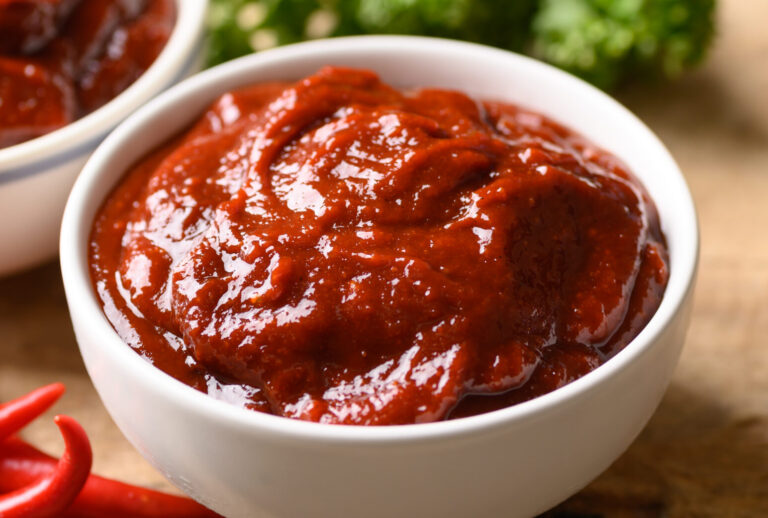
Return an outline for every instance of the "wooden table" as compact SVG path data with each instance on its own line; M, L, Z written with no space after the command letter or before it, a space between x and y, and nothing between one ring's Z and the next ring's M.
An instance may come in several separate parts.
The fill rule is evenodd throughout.
M549 516L658 517L739 517L768 516L768 26L768 2L761 0L726 0L719 7L720 34L707 65L672 85L635 87L617 96L658 133L682 166L698 206L702 231L701 265L692 323L680 364L664 400L642 435L608 471ZM57 264L53 263L0 282L0 401L57 379L66 383L69 390L54 411L72 415L85 425L94 441L95 473L167 490L172 487L134 451L109 418L90 383L78 353L70 325ZM62 447L50 414L29 427L24 436L47 451L58 453Z

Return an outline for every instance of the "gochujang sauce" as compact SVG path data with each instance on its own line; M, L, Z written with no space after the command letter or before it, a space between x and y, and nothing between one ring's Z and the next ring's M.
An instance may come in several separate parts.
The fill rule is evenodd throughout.
M107 316L124 341L161 370L215 398L278 416L328 423L376 425L430 422L498 409L554 390L600 366L635 337L657 310L668 278L667 253L656 210L642 186L618 160L573 132L540 115L506 103L476 100L460 92L432 89L399 92L368 71L328 67L298 82L258 84L221 95L193 126L133 166L102 207L93 225L90 248L91 275Z
M150 66L167 42L175 20L175 5L173 0L0 0L0 148L26 141L62 127L102 106L129 86Z

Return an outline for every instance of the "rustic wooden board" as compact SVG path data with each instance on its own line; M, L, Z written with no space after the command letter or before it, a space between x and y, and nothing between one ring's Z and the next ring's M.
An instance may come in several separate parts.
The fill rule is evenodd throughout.
M698 206L702 230L701 266L692 323L684 353L669 391L647 428L624 456L586 489L547 515L553 516L658 517L743 517L768 516L768 27L768 3L764 0L725 0L720 5L720 34L708 65L673 85L636 87L618 96L657 132L680 162ZM109 418L90 383L79 356L69 322L57 265L53 263L0 282L0 401L55 380L66 382L69 391L54 411L69 414L81 421L94 439L96 473L166 490L172 487L133 450ZM27 429L26 438L53 454L62 449L51 413Z

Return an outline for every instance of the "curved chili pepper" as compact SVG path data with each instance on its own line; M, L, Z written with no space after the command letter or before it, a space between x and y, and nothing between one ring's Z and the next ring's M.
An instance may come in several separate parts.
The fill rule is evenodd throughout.
M86 432L72 417L60 415L53 419L59 428L65 443L65 451L54 469L44 476L24 487L12 492L0 496L0 515L4 518L38 518L59 517L66 508L72 503L83 487L89 475L92 462L92 452Z
M64 511L60 518L215 518L220 516L188 498L137 487L91 474L76 500ZM11 438L0 445L0 493L17 489L30 483L56 468L56 460L18 438Z
M65 389L64 385L60 383L54 383L35 390L14 400L8 402L0 406L0 441L15 433L44 412L64 393Z

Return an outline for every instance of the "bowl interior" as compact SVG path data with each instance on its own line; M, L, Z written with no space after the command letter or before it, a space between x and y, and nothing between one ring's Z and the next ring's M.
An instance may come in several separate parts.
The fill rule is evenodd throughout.
M651 131L625 108L597 89L565 73L528 58L479 45L425 38L378 36L324 40L285 47L242 58L197 75L156 98L120 125L95 152L73 189L64 218L61 239L62 268L69 299L79 301L73 311L84 312L93 326L97 326L109 353L123 355L126 368L143 369L147 381L182 404L237 426L267 428L283 434L306 436L330 441L424 439L505 424L562 404L619 371L647 348L672 319L692 285L698 252L698 230L693 204L683 177L671 156ZM431 86L465 91L475 96L515 103L546 115L580 133L623 160L646 187L656 203L670 250L670 279L663 301L653 319L634 341L603 366L567 386L533 400L506 409L453 421L426 424L383 427L343 427L300 422L236 408L211 398L169 377L140 358L112 330L90 285L87 257L87 245L92 221L101 202L132 163L195 120L209 103L226 90L263 81L296 79L312 73L326 64L373 69L388 83L402 88Z

